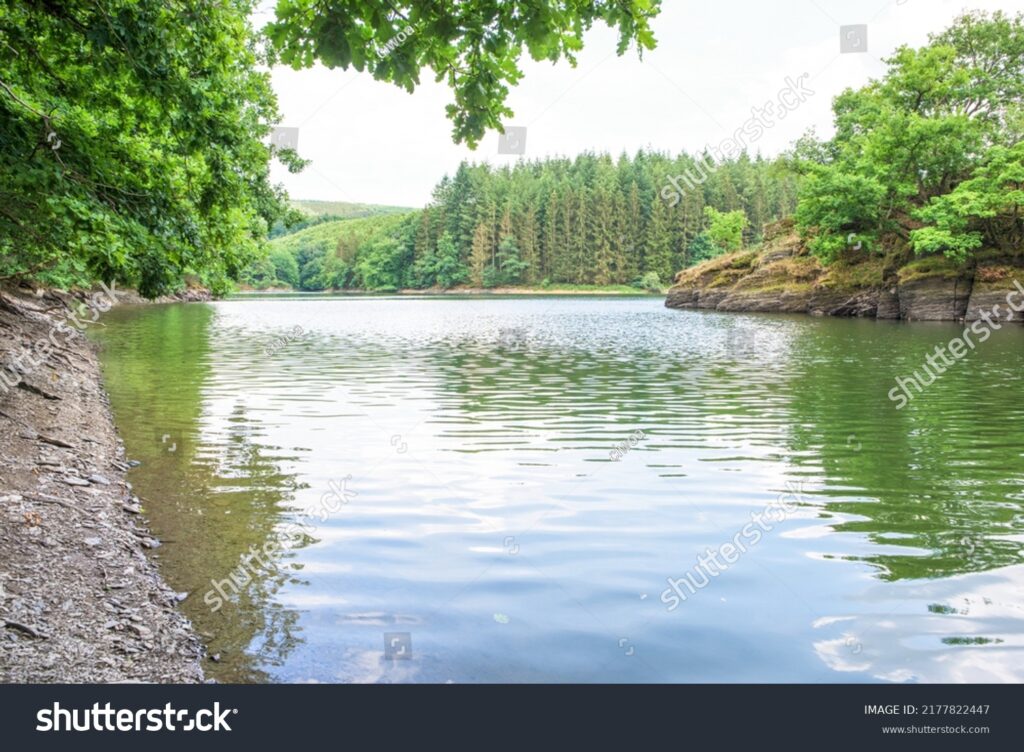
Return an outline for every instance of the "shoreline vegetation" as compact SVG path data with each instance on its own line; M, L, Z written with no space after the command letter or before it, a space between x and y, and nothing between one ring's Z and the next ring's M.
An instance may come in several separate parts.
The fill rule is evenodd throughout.
M682 271L682 279L766 244L762 228L789 219L805 248L832 279L842 268L890 263L916 270L953 264L970 271L996 253L1009 259L1024 252L1024 15L967 10L920 48L899 47L887 60L884 76L833 97L835 135L825 141L809 131L778 156L766 158L754 150L761 131L741 129L716 147L690 153L649 150L524 159L502 166L465 161L438 182L423 209L323 201L293 201L268 179L271 159L299 172L307 163L279 139L265 143L279 117L275 95L258 71L259 64L289 61L306 67L315 60L299 52L311 32L293 18L279 17L266 34L250 27L241 8L228 7L167 37L141 69L128 40L106 40L85 65L100 83L111 70L120 77L97 99L92 76L77 76L76 88L53 88L52 68L78 60L61 12L26 7L0 12L0 32L10 32L13 46L35 44L54 60L42 67L30 56L0 64L0 111L4 112L0 183L12 186L0 219L0 279L61 289L88 288L98 282L133 287L149 298L177 289L191 277L220 297L236 289L354 290L376 292L502 290L509 294L578 294L582 290L617 292L623 287L662 292ZM488 128L500 128L504 92L499 88L454 119L456 138L474 144ZM347 41L372 57L381 51L433 66L437 39L417 34L395 48L373 38ZM654 8L616 19L624 46L654 47L647 23L658 14ZM524 45L550 39L543 31L499 28L493 31L509 38L512 64ZM152 168L150 140L191 144L191 150ZM181 60L203 70L228 57L239 64L197 87ZM126 31L147 38L149 0L140 8L125 5ZM95 130L126 117L126 109L147 120L136 136ZM398 85L409 85L406 65L377 72ZM80 11L102 28L109 14L85 5ZM614 23L597 7L578 9L590 19ZM790 297L803 279L778 286L779 295ZM152 70L178 70L170 80L153 80ZM214 20L224 23L220 36L209 31ZM35 23L39 32L30 40L23 30ZM886 269L879 284L889 285L893 270ZM75 104L90 100L92 117ZM122 83L139 99L125 99ZM153 116L164 109L181 117Z
M490 297L513 296L620 296L655 297L665 295L665 290L652 291L624 285L599 286L595 285L560 285L549 287L513 286L488 288L465 287L444 288L436 287L420 289L414 288L371 290L343 289L310 290L306 291L289 288L273 288L259 289L242 287L228 297L288 295L330 295L358 297L363 296L413 296L434 297L455 296Z
M573 158L551 157L504 166L464 162L438 182L426 207L405 213L394 207L360 207L363 216L307 216L298 223L275 225L267 255L242 271L240 281L248 287L395 292L401 290L626 287L659 290L676 281L669 305L738 310L789 310L913 319L955 319L967 314L964 287L997 283L1024 263L1024 16L969 11L919 49L900 47L887 61L886 75L833 98L836 135L825 141L808 132L773 160L750 154L741 130L712 152L675 154L641 150L632 155L584 152ZM777 240L763 229L782 226L790 237L786 265L753 263L760 248L770 255ZM704 289L699 303L687 297L687 285ZM741 280L743 266L759 269L759 276ZM952 303L943 285L953 282Z

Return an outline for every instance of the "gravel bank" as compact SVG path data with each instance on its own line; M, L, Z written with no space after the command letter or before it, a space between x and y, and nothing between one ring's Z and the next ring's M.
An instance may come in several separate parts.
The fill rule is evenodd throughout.
M202 681L201 642L176 606L180 595L169 590L146 552L160 545L147 532L138 502L124 476L129 466L114 426L94 348L80 331L59 326L77 300L63 295L31 296L0 290L0 471L0 682L36 683L149 682L182 683Z

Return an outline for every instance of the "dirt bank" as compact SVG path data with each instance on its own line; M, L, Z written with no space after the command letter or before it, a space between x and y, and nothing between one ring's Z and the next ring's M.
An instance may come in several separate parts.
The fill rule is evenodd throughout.
M777 312L926 321L974 321L1000 305L999 319L1021 322L1023 313L1010 310L1006 298L1024 283L1024 257L982 250L970 264L957 265L942 257L884 256L851 253L826 267L807 251L788 220L765 227L765 239L761 248L724 255L678 273L665 301L668 307L743 312Z
M68 326L70 306L78 301L62 294L32 295L0 290L0 596L0 682L200 682L201 643L176 606L180 595L169 590L146 552L160 545L146 530L139 503L125 477L129 466L103 389L95 349L75 326ZM78 320L87 322L101 311L90 307ZM130 294L117 294L119 300L134 300Z

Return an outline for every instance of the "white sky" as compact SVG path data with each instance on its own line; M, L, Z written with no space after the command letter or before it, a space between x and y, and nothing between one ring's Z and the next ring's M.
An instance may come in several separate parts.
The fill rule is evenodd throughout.
M821 135L831 134L831 99L847 87L858 87L885 70L881 60L900 45L921 46L931 32L943 30L965 7L1012 12L1024 10L1024 0L664 0L661 15L653 23L659 47L639 61L634 48L620 58L615 55L615 33L601 24L590 31L576 69L564 61L555 65L523 59L525 77L510 95L509 104L515 115L506 125L527 126L526 157L573 156L585 150L634 153L638 148L693 152L719 143L751 117L751 108L776 98L788 78L809 74L804 84L816 93L762 136L753 148L768 156L780 152L811 126ZM281 126L299 127L298 153L314 162L297 176L275 163L273 179L284 184L293 198L364 202L419 207L426 203L435 184L464 158L504 165L518 157L497 154L497 134L487 135L475 152L451 142L451 124L443 112L452 95L425 70L422 85L412 94L362 73L317 67L309 70L273 69L273 82L284 118ZM867 53L840 54L840 24L868 24ZM256 21L268 19L274 0L265 0Z

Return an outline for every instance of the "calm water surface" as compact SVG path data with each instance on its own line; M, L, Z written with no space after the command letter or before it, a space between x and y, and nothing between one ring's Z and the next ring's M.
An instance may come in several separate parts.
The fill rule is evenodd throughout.
M172 587L190 593L182 606L221 660L206 671L222 681L329 682L455 682L1024 681L1024 327L1005 328L899 412L887 397L895 377L920 368L926 354L958 333L957 326L669 311L659 298L327 298L303 297L120 309L107 314L101 335L106 381L129 456L142 461L131 477L163 546L156 553ZM733 562L671 611L662 598L668 581L694 571L699 556L730 542L765 508L786 511Z

